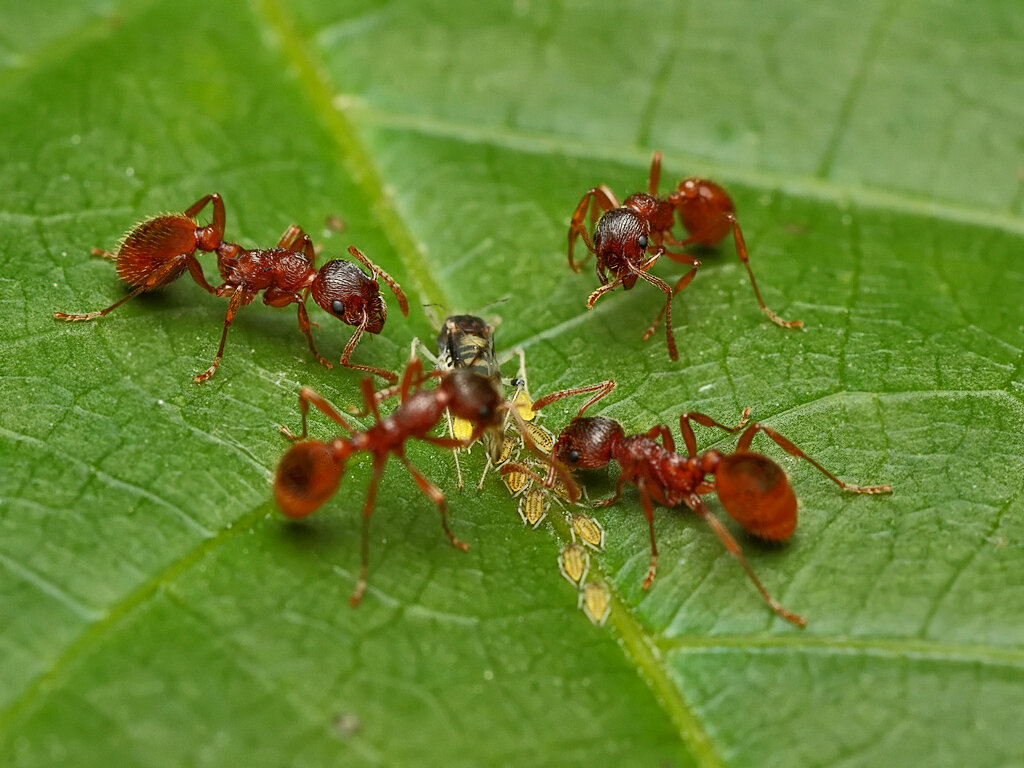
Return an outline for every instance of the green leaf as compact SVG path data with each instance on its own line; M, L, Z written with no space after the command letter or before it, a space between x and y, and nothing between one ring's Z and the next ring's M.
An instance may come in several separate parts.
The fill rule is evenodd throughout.
M997 766L1024 760L1017 720L1024 690L1024 411L1022 407L1024 152L1019 44L1024 21L1015 4L742 2L575 5L522 0L500 8L488 3L240 3L94 2L58 7L7 4L0 39L0 368L0 763L7 766L356 765ZM660 573L647 593L648 531L635 490L597 514L608 532L607 551L595 561L614 593L610 625L591 627L555 566L565 527L525 530L496 476L481 493L456 491L449 454L413 444L408 457L447 492L454 532L472 546L466 555L449 546L432 506L397 461L386 470L372 523L370 589L358 610L349 609L369 462L353 459L339 494L307 524L286 524L270 501L270 475L285 446L277 425L298 426L297 389L308 384L342 407L359 403L359 374L315 365L289 311L255 304L239 312L218 374L201 387L190 380L211 362L227 304L184 280L88 324L57 324L51 312L97 310L124 295L110 262L88 256L149 214L183 208L213 190L227 201L229 239L266 246L295 221L335 258L354 242L408 290L414 310L359 346L356 361L399 368L413 335L433 339L428 312L500 315L499 346L525 348L533 394L614 377L620 386L595 409L637 433L696 409L728 424L747 406L846 481L894 484L892 497L855 497L765 441L801 498L800 528L786 547L768 548L738 537L766 588L810 622L803 632L774 617L706 524L680 510L655 509ZM701 255L705 268L673 304L681 361L669 362L662 335L640 342L661 298L649 285L613 293L585 311L596 277L565 267L566 221L584 190L604 182L621 196L644 187L652 149L665 152L663 187L693 173L714 177L732 192L766 304L807 328L788 332L765 321L731 246ZM336 358L351 333L313 307L321 351ZM615 471L585 477L594 499L612 493ZM557 431L578 404L553 405L543 422ZM675 281L683 268L660 262L654 272ZM700 447L732 445L702 428ZM324 439L336 430L317 416L311 432ZM330 215L345 220L341 234L321 226ZM479 449L466 463L471 477L483 466Z

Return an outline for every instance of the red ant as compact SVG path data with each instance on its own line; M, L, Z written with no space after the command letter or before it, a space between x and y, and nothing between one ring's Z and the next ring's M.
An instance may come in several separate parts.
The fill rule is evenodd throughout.
M381 277L395 294L403 315L408 316L408 302L397 283L353 246L347 250L370 270L369 278L355 264L342 260L331 260L317 271L314 266L315 254L311 239L296 225L289 226L274 248L250 250L224 240L225 210L219 194L206 195L181 214L169 214L146 220L127 234L116 255L96 248L92 253L116 260L119 277L133 287L129 294L105 309L85 314L54 313L54 318L69 321L87 321L103 316L140 293L168 285L187 271L202 288L215 295L230 298L220 344L212 366L194 378L198 384L212 377L222 358L229 328L239 308L252 302L262 290L264 303L277 308L296 302L299 328L306 337L313 356L329 369L332 365L316 351L304 302L309 296L328 313L357 328L339 360L342 366L374 373L392 382L398 380L393 372L349 362L349 358L363 332L380 333L386 320L386 307L376 278ZM195 251L217 252L218 267L224 283L215 288L206 281ZM213 220L207 227L198 223L195 217L211 201L213 205Z
M595 504L608 507L619 499L626 482L636 485L650 530L651 558L643 589L649 588L655 577L658 556L654 531L653 502L672 508L683 503L703 518L742 567L776 615L802 628L807 624L804 618L785 609L763 586L743 556L740 545L699 497L715 491L725 511L754 536L773 542L786 541L796 527L797 499L782 468L767 456L747 451L754 437L761 431L789 454L807 461L844 490L873 495L892 492L889 485L862 487L843 482L778 432L757 422L745 428L733 453L725 454L712 448L699 455L690 421L734 434L745 427L750 409L745 410L737 427L724 426L703 413L689 412L680 416L680 429L687 451L686 457L675 452L675 444L667 425L657 425L644 434L626 436L621 424L607 417L583 417L584 410L613 390L615 381L606 381L598 384L559 391L537 400L533 407L538 410L553 402L572 395L596 392L557 438L546 483L551 486L558 462L570 468L596 469L616 460L621 469L614 496Z
M336 491L344 473L346 460L356 452L365 451L373 455L372 473L362 513L361 564L359 576L349 604L357 606L366 588L368 568L369 522L374 506L378 484L389 455L393 454L401 460L419 487L438 507L444 531L454 546L466 552L468 545L453 536L447 521L447 504L442 491L419 472L405 456L405 442L413 438L447 449L465 448L486 433L500 433L504 428L505 411L516 411L505 399L496 380L465 368L424 373L419 358L412 358L405 369L400 384L375 393L370 376L363 379L361 388L366 410L359 415L373 414L376 423L364 431L357 430L325 399L310 388L302 388L299 397L303 431L296 437L285 427L280 428L289 439L300 440L307 436L307 410L310 404L347 430L349 437L338 437L327 443L313 440L296 444L283 456L276 470L274 485L275 499L283 514L291 518L305 517L320 508ZM442 418L447 408L455 416L473 424L472 434L464 439L431 436L427 434ZM389 417L381 418L377 404L397 393L401 404ZM438 388L431 390L423 389L421 384L432 378L440 378Z
M732 230L738 256L745 267L761 310L774 322L783 327L802 327L802 321L786 321L774 314L763 302L750 265L747 249L736 217L734 204L726 191L714 182L690 177L678 183L677 190L664 197L658 195L662 155L657 150L653 155L649 173L648 192L630 194L620 206L613 192L605 185L589 189L581 199L572 217L568 233L568 257L570 267L577 273L581 270L573 256L576 239L581 235L589 251L595 255L597 275L602 285L587 298L587 306L590 310L599 298L619 285L629 291L639 278L651 283L666 294L666 303L643 336L645 342L653 335L663 315L666 321L666 333L669 356L674 361L679 359L672 328L671 315L671 299L692 281L702 262L691 255L667 250L665 244L681 247L694 244L713 248ZM648 271L662 255L691 267L672 287ZM676 240L671 233L676 213L690 237L682 241ZM589 207L592 227L596 223L592 240L583 224ZM611 271L613 280L609 281L606 271Z

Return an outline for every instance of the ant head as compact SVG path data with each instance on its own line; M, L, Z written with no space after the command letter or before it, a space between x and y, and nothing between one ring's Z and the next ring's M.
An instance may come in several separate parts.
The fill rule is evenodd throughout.
M311 284L311 294L315 302L327 312L349 325L358 326L365 322L365 331L376 334L382 330L386 320L386 306L375 279L369 277L355 265L345 260L332 260L323 265Z
M296 444L285 453L278 465L274 481L274 494L276 502L284 515L293 519L305 517L320 508L338 489L344 470L343 465L337 460L330 445L317 441L309 441Z
M618 208L606 212L598 222L593 237L595 249L607 260L607 256L618 256L624 260L635 261L642 260L649 245L653 245L650 239L650 222L640 214L630 208Z
M558 460L571 469L581 468L586 469L601 468L609 463L614 445L624 436L621 425L612 419L604 417L578 417L562 430L554 446L553 453Z
M494 380L468 369L460 368L453 371L444 377L439 388L447 393L449 400L448 407L453 416L469 421L475 425L501 426L504 399Z
M772 541L783 541L789 538L795 529L797 517L797 500L784 472L775 462L763 455L752 453L736 453L722 457L715 469L715 483L717 494L725 511L751 533L760 538Z

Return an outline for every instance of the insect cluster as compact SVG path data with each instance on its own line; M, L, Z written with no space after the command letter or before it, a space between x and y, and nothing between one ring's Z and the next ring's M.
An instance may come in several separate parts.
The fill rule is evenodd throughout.
M449 528L447 498L404 454L410 440L452 452L458 488L465 486L460 454L481 441L487 458L477 488L492 474L500 475L526 528L536 529L549 519L564 542L557 557L558 570L577 592L577 604L594 624L604 624L615 602L594 558L604 550L606 531L589 510L618 503L627 485L634 487L649 528L650 560L642 586L650 589L658 569L654 506L687 508L705 520L774 613L801 628L807 621L780 604L757 578L736 540L701 497L714 493L725 512L756 539L785 542L796 529L797 500L783 469L773 459L750 449L760 433L791 456L808 462L844 491L861 494L890 493L889 485L861 486L845 483L770 426L748 422L749 407L733 427L700 412L683 412L678 419L685 453L678 452L669 426L659 425L632 436L614 419L583 414L616 388L613 380L555 391L534 402L530 397L522 348L500 357L495 353L494 326L476 315L451 315L440 325L436 355L416 338L402 373L350 361L362 333L379 334L386 323L387 307L378 283L383 279L407 317L409 304L399 284L352 245L347 251L365 270L346 260L331 260L316 268L317 250L303 229L291 225L272 248L250 249L224 239L226 215L221 196L211 193L178 214L164 214L142 222L125 235L116 254L94 249L93 253L115 260L118 274L130 290L107 308L83 314L53 313L56 319L73 322L98 319L140 294L166 286L187 272L204 291L229 300L219 346L211 366L194 379L205 382L217 371L236 312L262 293L264 303L275 308L296 304L298 324L316 361L331 368L314 343L306 302L310 296L326 313L356 328L340 357L340 365L376 375L390 384L379 391L369 375L360 382L362 409L345 414L308 386L298 393L302 428L296 436L285 426L280 431L294 443L278 463L272 492L281 511L289 518L303 518L324 506L338 490L350 460L361 453L371 458L370 480L363 499L360 566L350 601L354 607L363 598L368 584L370 523L385 465L393 455L438 510L443 531L454 548L469 549ZM762 300L732 200L720 185L704 179L688 178L660 196L661 153L653 153L646 192L631 193L621 204L605 184L587 189L571 216L568 233L568 264L574 272L592 254L600 286L587 297L587 307L620 285L626 291L642 280L661 290L666 299L642 338L649 340L664 317L669 358L679 359L671 314L673 297L690 284L702 263L685 246L714 247L730 234L761 311L778 326L795 329L803 323L778 317ZM577 479L576 470L598 469L613 463L620 467L613 496L591 504ZM591 396L557 436L537 421L541 410L554 402L581 395ZM733 451L698 450L693 424L740 436ZM329 442L306 439L310 405L343 429ZM689 267L673 286L650 272L662 257ZM214 287L207 280L196 254L214 253L222 282ZM505 378L501 365L518 357L517 375ZM212 206L212 221L204 226L196 217ZM588 250L581 261L575 254L580 238ZM381 406L397 398L397 406L384 416ZM677 221L687 235L680 240L672 234ZM431 434L443 421L447 436ZM372 418L365 427L352 416ZM420 354L433 366L425 370Z

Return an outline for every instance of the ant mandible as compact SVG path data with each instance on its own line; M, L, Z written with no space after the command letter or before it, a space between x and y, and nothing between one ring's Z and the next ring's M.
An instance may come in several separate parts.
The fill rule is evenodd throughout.
M367 584L370 517L373 511L378 484L389 455L393 454L400 459L419 487L438 507L444 531L454 546L466 552L468 545L453 536L447 521L447 503L441 490L418 471L405 456L405 443L413 438L447 449L464 448L488 431L495 432L504 429L504 414L510 407L494 380L462 367L443 373L434 371L424 374L420 360L413 357L405 368L400 384L375 393L371 377L363 378L361 388L366 410L360 415L373 414L375 423L366 430L358 431L325 399L310 388L302 388L299 397L303 431L296 437L285 426L280 429L290 439L303 440L307 433L307 413L310 404L347 430L348 437L338 437L328 443L314 440L296 443L282 458L276 470L274 485L275 500L284 515L291 518L305 517L320 508L339 487L349 456L364 450L373 456L371 477L362 512L361 563L359 576L349 603L354 607L359 603ZM446 409L473 424L472 434L466 439L437 437L426 434L441 420ZM400 405L389 417L381 418L377 403L399 394ZM422 384L433 377L441 379L436 390L423 389Z
M676 190L663 197L658 195L662 155L655 150L650 167L647 193L630 194L621 205L606 184L589 189L581 199L572 217L568 233L568 265L578 274L581 262L574 261L574 249L577 238L582 237L590 253L596 255L596 272L602 285L587 298L587 306L590 310L599 298L619 285L628 291L641 278L666 293L666 302L642 338L646 341L651 338L664 314L669 357L674 361L679 359L671 322L671 304L673 297L690 283L701 266L701 261L689 254L667 250L665 244L680 247L694 244L713 248L732 230L737 254L747 271L760 309L775 323L786 328L801 327L803 322L779 319L764 303L752 271L747 250L731 198L723 188L708 179L688 178L680 182ZM692 267L672 287L648 272L661 256ZM682 241L676 240L671 233L676 213L690 237ZM589 208L591 226L596 222L591 240L584 223ZM612 272L610 283L606 272Z
M687 455L676 454L674 441L667 425L657 425L644 434L626 436L621 424L607 417L583 417L584 410L613 390L615 381L606 382L558 391L535 401L534 408L538 410L564 397L595 392L556 440L546 484L551 485L558 462L570 468L596 469L606 466L611 460L619 463L621 470L613 497L597 502L595 506L609 506L618 500L626 483L636 485L649 527L652 559L642 588L648 589L655 578L658 556L654 532L653 503L673 508L683 503L707 522L731 555L735 556L767 604L780 617L802 628L807 624L804 618L787 610L765 589L744 557L738 543L700 497L715 491L725 511L755 537L779 543L788 539L796 528L798 502L782 468L769 457L748 451L754 437L762 432L788 453L808 462L844 490L864 494L891 493L891 485L863 487L843 482L781 434L759 422L746 426L733 453L724 454L714 448L698 454L692 422L734 434L745 427L750 409L746 409L736 427L728 427L701 413L689 412L680 416L680 427Z
M223 355L227 334L239 307L250 304L262 290L264 303L277 308L296 302L299 325L315 358L329 369L332 365L316 351L305 303L309 296L329 314L356 328L339 361L344 366L377 374L393 383L397 376L383 369L352 363L348 360L363 332L380 333L386 320L386 306L379 290L378 277L384 280L397 297L402 313L408 317L408 303L401 289L393 279L352 246L347 250L370 270L369 277L353 264L343 260L331 260L316 271L313 242L298 226L290 225L274 248L250 250L224 240L225 210L219 194L206 195L181 214L169 214L146 220L127 234L116 255L96 248L92 253L116 260L119 277L133 287L129 294L105 309L85 314L54 313L54 318L69 321L87 321L101 317L142 292L153 290L176 280L187 269L195 281L208 292L229 299L221 340L213 365L193 379L198 383L213 376ZM206 281L195 251L216 252L223 284L215 288ZM214 212L210 226L199 225L195 217L211 201Z

